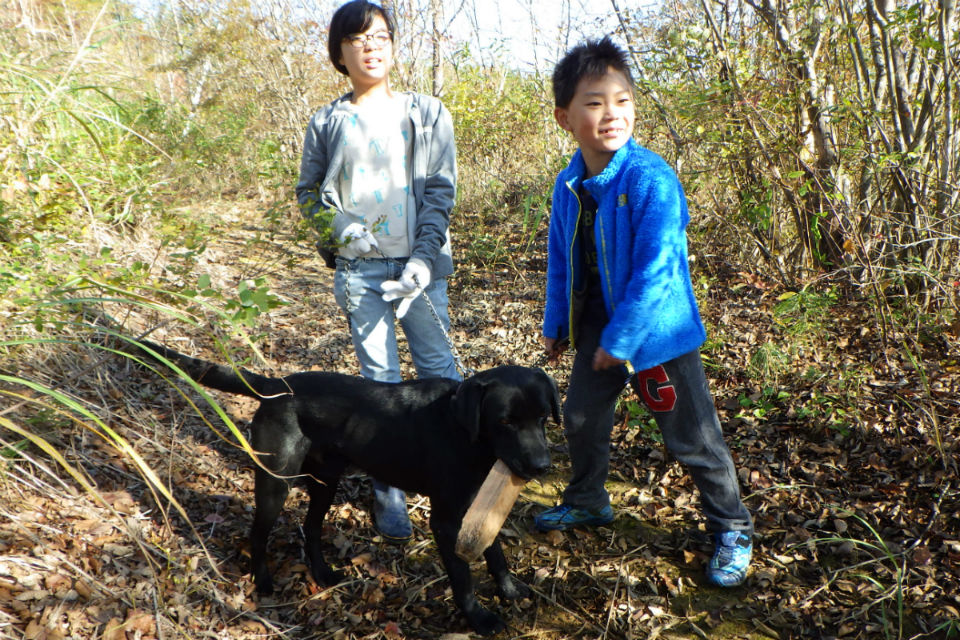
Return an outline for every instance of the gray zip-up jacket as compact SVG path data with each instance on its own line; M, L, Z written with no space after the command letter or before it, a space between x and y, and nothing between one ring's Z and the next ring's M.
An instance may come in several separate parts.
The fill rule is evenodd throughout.
M434 280L452 274L453 268L449 237L449 219L456 197L456 155L452 119L448 111L438 99L412 92L410 115L414 133L412 160L412 187L417 213L408 217L408 236L411 240L411 258L417 258L429 267ZM335 213L329 235L324 234L317 247L329 266L333 266L334 249L332 238L338 238L349 222L343 211L335 181L344 161L344 123L351 114L344 106L350 102L352 94L348 93L318 110L311 119L306 131L299 177L296 192L302 214L312 222L318 211L331 208Z

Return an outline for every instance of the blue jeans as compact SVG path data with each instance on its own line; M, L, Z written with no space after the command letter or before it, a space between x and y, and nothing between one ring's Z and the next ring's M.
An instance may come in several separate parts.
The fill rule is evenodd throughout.
M361 374L364 378L385 382L398 382L402 380L396 332L395 306L398 302L383 302L381 285L384 280L398 280L405 264L406 259L364 259L348 260L337 257L334 284L335 299L346 314ZM438 377L460 379L451 351L443 336L440 325L421 295L414 301L404 318L400 322L419 378ZM425 290L436 311L444 332L449 330L447 287L446 280L442 278L430 283Z
M732 457L723 436L698 349L651 369L640 372L631 380L645 404L651 409L662 434L666 448L688 471L700 493L702 511L708 532L738 530L750 535L753 531L752 519L742 500ZM572 467L572 477L564 493L564 502L576 507L600 510L609 504L610 498L605 488L610 458L610 440L616 401L627 382L626 367L613 367L600 371L592 370L592 360L606 319L584 315L564 406L564 426Z

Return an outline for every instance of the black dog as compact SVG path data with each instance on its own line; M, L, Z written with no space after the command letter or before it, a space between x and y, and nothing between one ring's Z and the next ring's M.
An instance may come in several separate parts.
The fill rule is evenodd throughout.
M505 621L476 601L470 567L454 551L463 515L498 457L516 474L527 479L546 472L550 463L544 424L551 417L559 423L559 401L556 383L542 370L506 365L479 373L461 382L447 379L421 379L396 384L380 383L338 373L303 372L276 379L196 359L148 342L142 342L151 358L164 357L206 387L258 398L261 403L251 423L251 443L270 472L258 467L255 478L255 515L250 536L252 573L259 592L270 593L273 587L266 560L268 536L284 504L292 476L307 474L310 502L304 526L306 551L314 578L321 584L335 584L343 578L326 563L321 550L322 523L334 497L342 472L352 464L391 486L430 497L430 526L451 584L455 601L475 631L488 636L505 628ZM496 540L483 554L502 599L517 599L530 591L510 575L500 543Z

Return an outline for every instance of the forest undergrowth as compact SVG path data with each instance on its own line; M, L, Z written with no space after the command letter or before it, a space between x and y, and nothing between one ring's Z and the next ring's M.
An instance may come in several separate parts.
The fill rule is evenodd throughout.
M609 484L618 516L610 527L545 535L533 531L532 513L556 501L569 467L561 427L549 427L555 465L549 477L528 484L501 533L514 572L533 589L534 597L515 604L497 603L481 564L474 567L482 598L510 621L509 638L947 638L960 634L960 508L955 461L959 423L960 351L948 333L925 342L875 330L863 322L867 303L828 282L797 294L696 249L694 276L710 336L703 353L717 405L757 527L756 558L746 585L729 591L708 587L701 574L711 548L698 515L696 493L687 474L666 455L654 424L635 399L624 394L616 417ZM325 589L313 583L300 547L306 495L295 490L272 539L277 594L257 597L246 567L246 539L252 515L252 463L223 419L193 389L157 375L110 351L107 316L129 336L145 334L185 352L218 361L228 354L256 370L283 374L311 368L356 373L348 332L332 297L331 274L295 229L292 207L268 234L260 204L219 201L192 211L210 224L207 247L194 258L210 289L266 280L275 296L241 333L219 334L199 315L171 315L153 293L109 295L108 277L60 299L81 322L32 328L41 341L16 347L16 376L43 383L96 417L137 455L134 459L33 390L14 385L4 370L2 422L34 425L50 450L24 439L5 442L0 494L0 638L458 638L471 636L455 609L427 524L429 502L411 495L415 540L404 548L382 543L371 528L368 480L360 475L346 480L326 531L333 558L349 575L345 583ZM539 336L544 260L542 227L532 240L524 228L504 229L508 260L483 265L466 258L471 230L467 217L454 226L460 267L451 284L452 340L468 367L478 369L509 363L543 367ZM161 271L177 263L147 232L114 247L121 263L139 255ZM211 393L240 434L253 413L253 401ZM183 512L145 480L136 459L151 468ZM59 463L61 459L96 488L83 492ZM565 390L568 359L547 368Z

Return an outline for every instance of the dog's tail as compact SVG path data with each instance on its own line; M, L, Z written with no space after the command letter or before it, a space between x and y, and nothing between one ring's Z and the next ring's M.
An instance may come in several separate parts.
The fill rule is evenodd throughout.
M130 343L129 351L145 355L151 359L162 363L166 361L175 365L188 375L191 379L204 386L214 389L261 399L288 393L289 389L281 379L264 376L239 367L231 367L192 357L169 348L146 340L141 339Z

